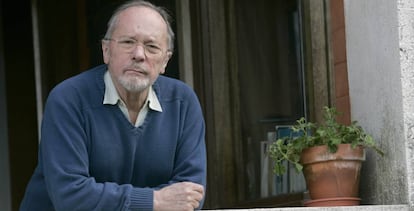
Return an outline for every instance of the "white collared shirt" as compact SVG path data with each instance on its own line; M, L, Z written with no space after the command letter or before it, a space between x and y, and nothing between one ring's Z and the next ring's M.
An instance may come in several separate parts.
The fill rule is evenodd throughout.
M104 97L103 104L118 105L120 109L126 118L129 120L129 115L128 110L125 103L124 102L120 97L114 85L111 77L109 71L106 71L105 76L104 74L105 92ZM162 108L160 104L157 96L152 86L151 86L149 90L147 98L143 106L139 112L138 117L135 123L135 127L138 127L142 125L149 110L149 109L154 110L160 112L162 112Z

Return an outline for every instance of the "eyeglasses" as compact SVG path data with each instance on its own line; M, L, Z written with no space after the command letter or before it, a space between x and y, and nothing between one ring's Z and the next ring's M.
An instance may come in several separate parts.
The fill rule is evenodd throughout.
M127 53L131 53L140 45L143 47L145 55L148 57L156 57L161 55L163 51L161 47L159 45L152 43L143 43L143 44L134 39L128 38L116 40L117 39L108 38L104 38L104 40L110 41L114 41L119 47Z

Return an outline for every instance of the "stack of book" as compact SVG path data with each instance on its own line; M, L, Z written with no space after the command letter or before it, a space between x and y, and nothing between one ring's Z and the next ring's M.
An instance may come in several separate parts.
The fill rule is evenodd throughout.
M290 125L279 125L275 127L275 131L268 132L267 139L266 141L262 141L260 146L261 156L261 197L265 197L274 196L292 193L300 193L306 191L306 184L302 172L297 172L294 166L286 162L285 167L288 171L284 174L279 176L273 173L273 164L272 160L269 156L268 152L270 144L271 144L279 138L287 136L296 136L300 135L293 132Z

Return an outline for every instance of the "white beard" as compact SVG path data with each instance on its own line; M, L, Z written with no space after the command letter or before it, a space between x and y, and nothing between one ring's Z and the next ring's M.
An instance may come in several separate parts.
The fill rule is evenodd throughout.
M140 92L148 88L151 84L150 85L150 80L147 78L142 78L131 76L121 76L118 80L121 85L127 90L130 92Z

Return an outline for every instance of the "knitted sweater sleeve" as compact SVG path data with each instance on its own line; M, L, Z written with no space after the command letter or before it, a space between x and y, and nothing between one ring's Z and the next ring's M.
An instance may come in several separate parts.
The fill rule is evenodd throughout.
M173 176L170 183L188 181L200 184L206 189L206 161L205 134L205 124L202 111L196 94L192 90L187 92L188 94L183 103L183 108L181 114L181 124L183 125L181 135L178 143L174 167ZM202 200L199 208L202 208L204 200Z
M98 183L89 173L88 142L86 120L83 115L83 110L85 107L80 99L79 92L66 90L74 90L74 88L63 88L60 86L51 92L47 101L41 130L42 136L40 144L39 162L41 163L44 179L49 196L56 210L151 210L153 207L153 190L149 188L137 188L129 184L119 185L110 181L103 183Z

